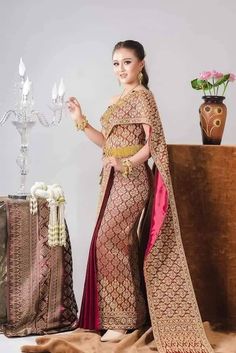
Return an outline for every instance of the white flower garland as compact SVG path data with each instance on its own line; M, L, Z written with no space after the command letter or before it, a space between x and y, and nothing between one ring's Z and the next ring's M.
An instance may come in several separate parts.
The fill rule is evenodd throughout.
M31 214L35 215L38 211L37 202L37 198L44 198L48 201L49 209L50 207L48 230L48 242L49 246L53 247L58 245L61 246L66 246L66 241L65 220L64 215L65 205L65 201L64 194L62 189L59 184L47 185L42 182L36 182L31 188L30 206L30 210Z

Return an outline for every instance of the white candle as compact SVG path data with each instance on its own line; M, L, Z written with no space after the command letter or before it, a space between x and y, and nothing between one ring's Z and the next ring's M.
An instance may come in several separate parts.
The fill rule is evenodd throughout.
M30 83L28 76L25 82L24 82L22 94L24 95L22 96L27 96L29 94L31 86L31 81Z
M52 90L52 100L55 101L56 101L58 95L57 91L57 87L56 83L55 83Z
M63 97L65 93L65 88L64 83L62 78L61 78L58 90L58 95L59 97Z
M24 64L22 60L22 58L20 58L19 69L19 75L22 77L24 77L26 69Z

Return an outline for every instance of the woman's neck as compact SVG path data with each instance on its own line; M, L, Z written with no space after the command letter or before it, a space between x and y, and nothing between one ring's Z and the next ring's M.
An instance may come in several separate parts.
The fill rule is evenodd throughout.
M135 85L125 85L123 90L119 98L120 99L125 96L129 94L131 92L137 87L139 86L139 83Z
M124 84L123 86L123 90L124 94L137 87L140 85L139 82L135 82L128 84Z

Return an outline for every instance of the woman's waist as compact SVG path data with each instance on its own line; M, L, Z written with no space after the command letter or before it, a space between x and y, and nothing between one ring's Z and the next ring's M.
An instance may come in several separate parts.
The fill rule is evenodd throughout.
M144 145L145 144L133 144L131 145L119 146L115 147L107 145L104 146L103 151L104 156L108 157L110 156L120 158L126 158L132 156L138 152Z

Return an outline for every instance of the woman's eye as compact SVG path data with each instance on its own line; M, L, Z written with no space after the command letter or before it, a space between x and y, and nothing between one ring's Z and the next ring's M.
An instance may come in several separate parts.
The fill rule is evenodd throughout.
M130 64L132 62L128 60L128 61L123 62L126 64Z
M120 65L116 62L112 64L115 66L117 66Z

